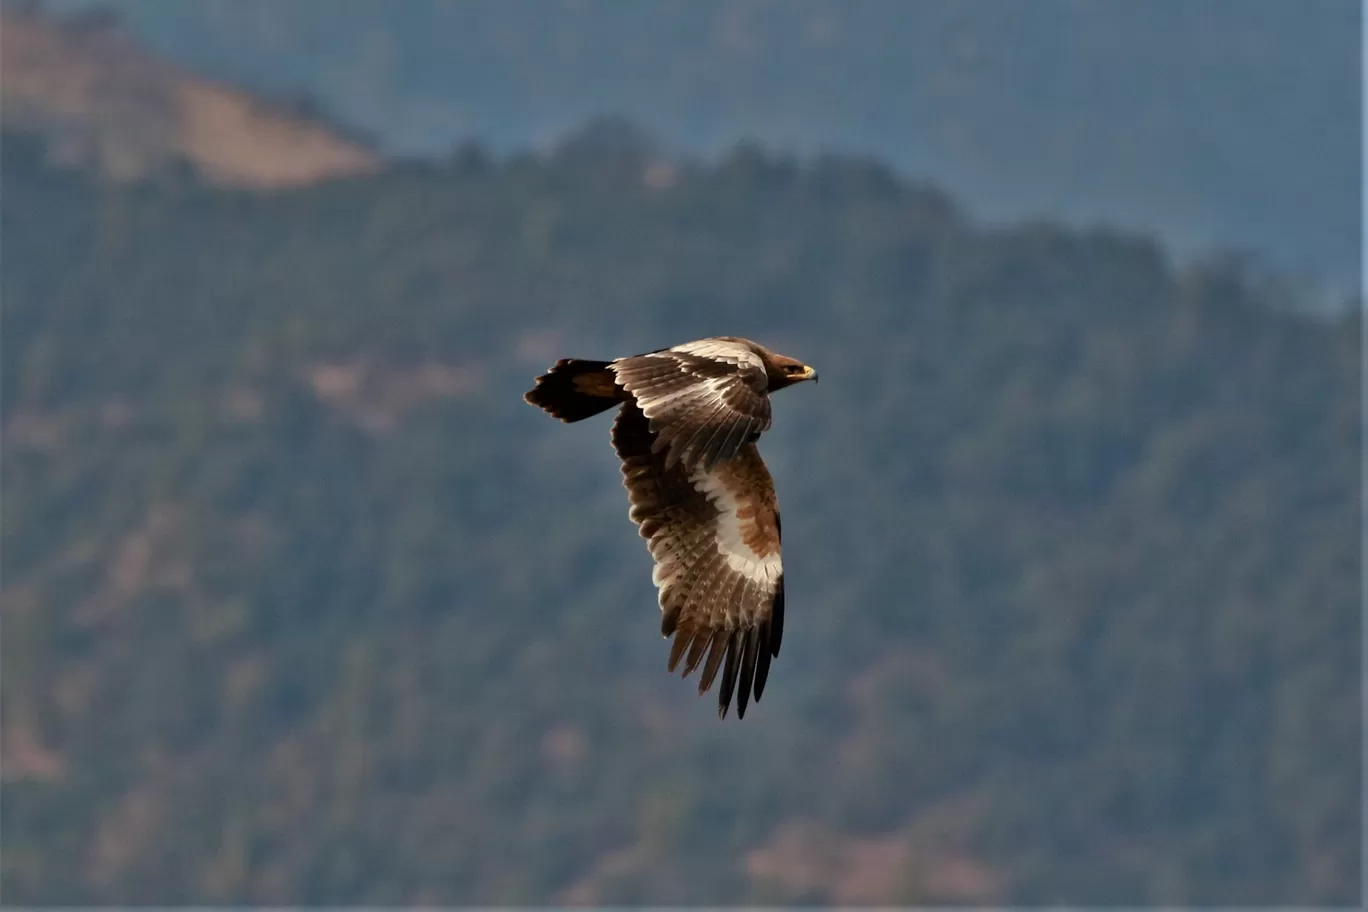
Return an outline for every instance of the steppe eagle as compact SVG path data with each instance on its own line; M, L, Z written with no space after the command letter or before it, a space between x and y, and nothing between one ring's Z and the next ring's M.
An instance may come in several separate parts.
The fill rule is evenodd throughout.
M782 563L780 514L771 476L759 454L755 441L771 424L770 392L818 376L811 367L740 337L714 337L613 361L561 359L523 398L565 422L575 422L621 404L611 432L630 502L630 514L654 559L653 581L658 588L664 637L674 636L668 662L670 673L684 660L684 677L702 665L698 694L708 692L721 668L718 714L725 717L735 691L738 717L743 717L751 694L759 701L782 638L785 596Z

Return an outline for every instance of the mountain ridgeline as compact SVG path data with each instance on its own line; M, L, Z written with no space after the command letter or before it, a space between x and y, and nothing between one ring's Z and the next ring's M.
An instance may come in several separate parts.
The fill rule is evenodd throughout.
M106 16L60 21L44 15L36 8L11 4L0 7L0 98L7 128L44 137L52 159L97 170L110 180L136 179L171 166L186 166L208 182L240 187L278 188L375 171L381 164L380 156L303 106L271 102L235 87L209 80L148 52Z
M874 154L904 172L930 176L987 218L1016 218L1028 214L1088 222L1101 220L1158 231L1183 256L1215 246L1251 247L1314 278L1357 289L1360 271L1362 4L1356 0L998 0L991 2L876 0L704 0L640 2L405 0L401 9L362 0L204 0L194 3L150 3L145 0L44 0L57 14L102 9L167 56L262 92L291 93L303 87L346 120L370 130L393 152L439 154L469 136L513 150L562 136L593 116L622 115L648 126L675 148L713 155L746 136L787 149L842 149Z
M966 218L951 199L865 160L788 158L742 146L708 166L662 159L624 133L598 130L543 156L490 157L479 149L273 194L206 186L181 170L119 187L53 167L32 138L3 136L3 589L3 881L11 904L915 903L1196 905L1353 904L1359 881L1358 319L1311 318L1275 276L1232 262L1176 271L1151 239L1033 224L991 229ZM520 400L532 377L559 357L611 358L713 334L745 335L816 366L824 382L784 396L762 445L783 505L788 619L764 697L738 724L667 673L648 555L630 522L605 418L559 427Z

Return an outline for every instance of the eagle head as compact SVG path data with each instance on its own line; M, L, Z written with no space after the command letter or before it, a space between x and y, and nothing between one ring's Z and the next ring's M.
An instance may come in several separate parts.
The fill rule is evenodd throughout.
M803 381L810 380L816 382L819 375L814 368L796 359L769 351L755 344L755 349L765 363L768 380L768 388L771 392Z

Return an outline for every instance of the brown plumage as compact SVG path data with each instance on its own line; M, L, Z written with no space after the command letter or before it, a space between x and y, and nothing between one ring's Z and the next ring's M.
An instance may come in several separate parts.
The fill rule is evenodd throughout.
M621 405L611 433L629 495L630 512L654 559L664 635L674 637L667 666L672 673L682 663L685 676L701 667L699 694L710 690L720 670L719 713L725 717L735 693L738 717L743 717L752 694L759 701L782 638L784 603L780 515L771 477L760 456L755 441L771 424L769 392L818 376L810 367L742 338L716 337L610 362L562 359L525 396L526 401L569 423Z

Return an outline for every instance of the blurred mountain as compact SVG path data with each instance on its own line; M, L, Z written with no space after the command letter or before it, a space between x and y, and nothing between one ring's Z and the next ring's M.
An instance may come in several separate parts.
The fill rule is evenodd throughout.
M1180 269L1148 238L1038 224L985 227L940 193L859 159L791 160L742 146L712 165L670 163L621 124L593 127L548 155L499 158L480 148L275 194L207 187L180 170L113 187L56 167L32 135L3 137L3 521L2 874L9 904L612 904L1352 905L1360 884L1359 316L1316 319L1278 277L1225 262ZM764 448L784 504L790 622L763 701L738 724L667 673L647 553L630 523L605 420L562 426L520 401L532 377L558 356L613 357L719 332L749 335L819 366L823 384L781 394Z
M836 149L867 153L945 185L982 217L1013 219L1034 216L1152 228L1183 254L1213 246L1250 247L1281 265L1355 289L1360 281L1360 9L1357 0L1000 0L985 3L815 0L544 0L536 3L336 0L196 0L48 0L56 11L110 9L162 52L225 78L271 93L307 90L349 121L376 133L391 151L432 154L470 138L506 151L554 141L592 116L621 114L643 125L675 150L716 154L744 136L790 150Z
M188 165L212 182L243 187L283 187L376 170L380 160L376 152L302 109L272 103L238 89L203 78L148 53L107 16L91 15L62 22L43 15L36 6L11 4L0 15L0 97L7 129L31 131L46 138L49 154L59 161L92 166L117 179L137 178L176 163Z

